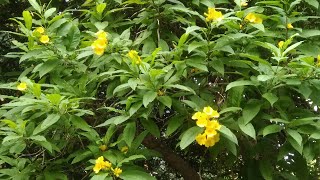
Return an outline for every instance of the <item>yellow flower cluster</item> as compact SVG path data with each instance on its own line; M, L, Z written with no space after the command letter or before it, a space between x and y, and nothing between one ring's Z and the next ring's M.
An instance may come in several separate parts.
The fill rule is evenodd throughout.
M203 14L206 16L206 21L220 21L224 19L223 15L221 11L216 11L215 8L208 8L208 12Z
M257 24L261 24L263 20L258 15L253 13L249 13L245 18L245 20L250 22L251 23Z
M118 176L122 173L122 169L118 168L119 167L113 168L112 169L112 165L109 161L105 161L103 156L100 156L100 157L96 159L95 164L94 168L93 166L93 170L95 173L99 173L101 169L102 170L107 170L111 169L111 170L116 177L120 177Z
M27 84L25 82L21 82L21 83L17 85L17 89L20 91L25 91L27 88Z
M50 39L48 35L44 34L45 33L45 29L42 27L37 27L35 30L35 32L39 33L41 35L39 40L40 40L41 43L45 44L49 43Z
M127 55L128 55L128 56L131 60L133 63L138 65L141 64L142 61L139 55L138 56L138 52L134 50L130 50Z
M92 48L95 54L100 56L101 55L104 53L105 49L107 46L108 42L107 37L107 33L105 31L101 30L99 30L96 34L97 38L91 45Z
M213 110L210 106L207 107L205 107L202 112L196 112L192 117L192 119L196 120L196 122L197 126L201 127L205 127L205 130L203 134L199 134L196 136L196 140L199 145L203 145L206 147L210 147L216 145L214 144L220 140L220 136L218 132L216 131L218 130L222 127L221 126L217 120L214 118L218 118L220 115L217 111Z
M100 170L107 170L111 168L112 164L108 161L104 161L104 157L102 156L100 156L97 160L96 158L94 169L93 167L93 171L96 173L99 173Z

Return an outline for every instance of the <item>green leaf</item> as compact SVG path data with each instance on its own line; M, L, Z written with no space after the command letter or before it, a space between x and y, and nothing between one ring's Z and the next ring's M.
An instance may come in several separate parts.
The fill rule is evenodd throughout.
M232 142L238 145L238 141L237 138L231 130L223 125L221 125L221 127L219 131L223 137L227 138L228 139Z
M149 173L146 173L142 171L136 170L128 170L124 171L124 172L120 174L120 178L124 180L156 180L156 178L151 176Z
M244 119L244 123L246 124L250 122L259 112L261 107L261 103L260 101L252 100L253 101L249 101L245 106L243 110L243 113L242 114Z
M153 135L158 138L160 138L160 131L156 123L151 119L141 119L140 121L145 129L151 133Z
M130 118L130 116L124 116L123 115L119 116L113 117L107 120L103 123L95 127L101 127L106 126L110 124L114 124L116 125L120 124L124 122Z
M169 136L174 132L183 124L184 120L185 119L181 116L173 116L173 117L169 119L168 124L166 131L166 136Z
M275 77L272 75L258 75L257 78L258 81L263 81L261 82L267 81Z
M60 103L62 99L62 96L59 94L47 94L46 96L50 102L54 105L58 106Z
M273 108L273 104L278 101L278 97L272 93L266 93L261 96L266 99L267 99L270 103Z
M77 26L73 25L72 26L68 32L67 36L66 37L65 39L64 37L64 43L69 51L71 50L75 50L78 46L80 42L80 31Z
M85 151L78 155L72 160L71 164L74 164L83 160L91 156L92 156L92 152L88 150L89 151Z
M41 14L41 8L37 1L35 0L28 0L32 7Z
M167 85L167 87L171 87L179 89L186 91L191 92L194 94L196 94L194 90L189 87L177 84L175 85Z
M227 91L232 88L240 86L255 85L253 86L257 85L253 82L248 80L237 80L239 81L235 81L230 83L226 86L226 91Z
M190 34L184 33L180 38L178 43L178 47L182 47L182 44L183 46L186 41L189 35Z
M219 114L223 114L229 112L235 112L240 111L243 109L239 107L228 107L223 109L219 112Z
M171 108L172 102L172 100L170 96L159 96L157 99L163 104L169 108Z
M90 132L92 130L90 126L87 123L87 122L80 117L73 115L72 115L70 119L71 122L75 127L84 131Z
M251 23L250 25L263 32L265 32L265 29L263 24L262 23L260 24L253 24Z
M263 136L264 136L275 133L279 132L284 128L276 124L271 124L273 125L266 126L263 130Z
M287 139L294 149L296 150L301 154L302 154L303 148L303 146L298 144L299 143L290 136L288 137L287 138Z
M100 3L102 4L98 4L96 8L97 13L100 15L101 15L106 7L106 3Z
M90 180L106 180L106 179L109 174L108 172L105 172L101 174L96 174L93 176L92 176ZM112 179L111 176L110 178Z
M51 126L55 123L60 119L60 115L58 114L52 114L48 115L46 119L41 123L40 128L39 127L39 126L34 130L33 135L35 135L41 132Z
M252 124L251 123L245 124L244 124L242 116L238 121L239 127L241 130L243 132L248 135L254 139L256 139L256 132Z
M286 132L297 142L299 146L302 146L302 136L296 131L291 129L287 129Z
M273 167L271 163L269 162L271 161L265 160L261 160L263 161L259 161L259 167L261 174L265 180L272 180L273 178Z
M201 133L203 132L203 128L196 126L190 128L184 132L181 139L180 146L181 149L185 149L187 147L194 141L196 136Z
M320 139L320 132L316 132L312 134L311 133L310 138L317 139L317 140Z
M208 72L207 66L203 64L203 62L201 59L200 61L197 59L187 59L186 62L187 65L193 67L194 67L200 70Z
M50 72L56 68L59 64L59 61L57 60L49 60L41 64L38 69L36 69L39 73L40 78L41 78L46 74Z
M188 27L186 30L186 34L189 34L194 31L202 29L200 27L196 26L190 26L192 27Z
M317 9L319 8L319 2L316 0L304 0L305 2Z
M34 83L33 86L33 93L35 97L40 98L41 94L41 85L36 83Z
M125 142L126 142L129 147L131 146L131 144L135 137L136 129L136 123L134 122L130 122L132 123L128 123L123 131L123 138Z
M145 156L141 155L133 155L129 157L124 159L117 164L119 166L120 166L124 163L127 163L134 160L139 159L146 159Z
M320 30L310 29L303 29L301 34L300 35L305 38L308 38L316 36L320 36Z
M290 46L283 52L283 56L284 56L292 50L298 46L302 43L303 43L303 41L299 41L301 42L298 42Z
M129 112L130 116L131 116L137 112L141 107L142 106L142 102L140 101L135 103L130 107Z
M152 91L148 91L143 97L143 103L144 107L147 107L150 102L155 101L153 100L157 97L157 93Z
M213 68L219 73L223 75L224 75L224 70L225 72L224 68L224 64L222 60L218 59L214 59L214 60L209 62L209 65Z
M23 16L25 23L25 25L28 30L31 30L32 24L32 17L29 11L23 11Z
M2 143L3 144L9 141L13 140L18 141L18 139L22 138L22 136L18 135L10 135L5 137L4 136Z
M44 17L47 19L49 17L53 15L53 14L56 10L56 8L51 8L45 11L47 12L44 13Z
M45 137L40 135L35 135L37 136L33 136L29 137L29 139L37 141L47 141Z

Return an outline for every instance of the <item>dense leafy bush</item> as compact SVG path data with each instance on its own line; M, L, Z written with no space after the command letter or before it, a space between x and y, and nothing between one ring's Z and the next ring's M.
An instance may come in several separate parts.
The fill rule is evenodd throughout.
M20 36L19 40L12 40L13 48L5 57L19 61L21 72L12 76L1 83L0 136L2 143L0 150L0 179L129 179L177 179L180 175L185 179L314 179L320 176L319 164L320 140L320 118L318 109L320 104L320 56L319 3L315 0L256 1L198 0L87 0L82 4L66 10L59 10L51 4L33 0L28 0L31 6L19 17L11 18L20 28L14 35ZM166 162L165 167L157 161L161 158Z

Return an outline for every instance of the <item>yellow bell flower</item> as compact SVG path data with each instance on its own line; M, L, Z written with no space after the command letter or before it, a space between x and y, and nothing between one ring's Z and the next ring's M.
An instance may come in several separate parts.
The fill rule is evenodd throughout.
M117 167L118 168L112 169L112 170L115 176L118 177L120 177L118 176L122 173L122 169L121 169Z
M206 128L205 133L209 139L209 137L211 137L215 136L217 133L216 129L214 128Z
M221 115L216 111L214 110L209 106L205 107L204 106L203 112L209 116L211 118L217 118Z
M223 15L221 11L216 11L215 8L208 8L208 12L203 14L206 16L206 21L220 21L224 19Z
M106 145L103 145L99 146L99 148L101 151L105 151L107 148L107 146Z
M138 56L138 52L134 50L130 50L127 55L128 55L128 56L132 61L133 63L137 64L141 64L142 61L139 55Z
M106 169L110 169L112 165L109 161L104 161L104 157L102 156L100 156L97 160L96 158L94 169L93 167L93 171L96 173L99 173L100 170Z
M287 26L288 29L290 29L294 28L291 23L288 23Z
M37 32L41 34L43 34L45 31L46 30L42 27L38 27L34 30Z
M97 39L106 40L107 38L107 33L105 31L101 30L100 30L96 33L94 34L99 38Z
M21 82L18 86L17 84L17 89L20 91L25 91L27 88L27 84L25 82Z
M220 135L218 134L214 135L216 136L209 137L207 138L204 145L206 146L204 147L208 147L206 148L214 146L220 139Z
M49 43L50 39L48 35L42 35L40 38L40 42L44 44L45 44Z
M206 134L198 134L195 139L196 139L196 142L200 145L204 145L206 141Z
M206 128L211 128L217 130L218 130L222 127L221 126L217 120L211 120L213 121L209 121L207 124Z
M278 46L281 50L284 44L284 41L279 41Z
M258 17L259 16L253 13L249 13L245 18L245 20L251 22L249 23L261 24L262 22L262 18Z

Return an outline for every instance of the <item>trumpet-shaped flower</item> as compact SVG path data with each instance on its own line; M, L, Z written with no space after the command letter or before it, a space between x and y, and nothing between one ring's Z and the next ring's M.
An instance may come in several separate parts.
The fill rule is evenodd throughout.
M17 84L17 89L20 91L25 91L27 88L27 84L25 82L21 82L18 86Z
M261 18L257 15L253 13L249 13L245 18L245 20L251 22L249 23L261 24L262 22L262 18Z
M206 16L206 21L222 21L220 20L224 19L223 15L221 11L216 11L215 8L208 8L208 12L203 14Z
M221 115L216 111L214 110L209 106L208 106L204 108L203 111L203 112L209 116L211 118L217 118Z
M40 38L40 42L44 44L45 44L49 43L50 39L48 35L42 35Z
M117 167L118 168L113 169L113 172L116 177L120 177L118 176L122 173L122 169L121 169Z
M96 158L94 169L93 167L93 171L96 173L99 173L100 170L107 169L111 168L112 164L108 161L104 161L104 157L102 156L100 156L97 160Z
M100 30L94 35L96 35L98 39L103 40L107 40L107 33L105 31L101 30Z
M206 134L198 134L195 139L196 139L196 142L200 145L204 145L206 141Z
M222 127L221 126L217 120L211 120L213 121L209 121L207 124L206 128L210 128L218 130Z

